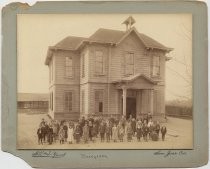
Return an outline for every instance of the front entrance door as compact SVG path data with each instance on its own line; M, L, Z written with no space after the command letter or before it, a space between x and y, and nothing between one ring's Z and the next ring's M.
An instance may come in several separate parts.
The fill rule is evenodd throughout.
M131 114L133 118L136 118L136 98L131 97L127 97L126 102L126 118L127 120L130 116Z

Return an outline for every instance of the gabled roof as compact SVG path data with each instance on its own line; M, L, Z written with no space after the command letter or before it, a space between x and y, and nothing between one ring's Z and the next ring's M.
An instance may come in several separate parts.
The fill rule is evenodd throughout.
M127 31L123 31L108 29L101 28L99 29L92 35L88 38L78 37L73 36L69 36L65 38L58 43L54 46L52 46L56 49L73 50L77 50L79 46L83 42L88 41L86 42L90 42L109 43L118 44L133 31L136 33L139 38L147 48L151 48L164 50L169 51L167 50L172 50L172 48L169 48L163 45L157 41L146 35L142 33L139 33L134 27Z
M112 43L116 44L123 36L125 33L125 32L117 30L114 30L101 28L97 30L94 34L89 37L89 40L92 41L97 41L107 43Z
M133 27L127 31L123 31L108 29L101 28L99 29L92 35L88 38L78 37L73 36L69 36L65 38L56 44L56 45L49 47L46 60L45 59L45 64L48 65L49 63L50 57L51 59L52 54L51 50L71 50L75 51L77 50L83 45L87 42L91 43L94 42L94 43L111 44L117 45L119 44L128 36L129 36L131 32L135 32L139 39L140 39L147 49L157 49L169 52L173 49L171 48L169 48L163 45L157 41L146 35L137 31L135 27Z
M155 81L147 76L143 74L139 73L137 74L135 74L135 75L122 78L121 80L113 81L113 83L118 83L127 82L131 82L137 79L137 78L141 78L140 77L144 79L150 83L155 84L159 83L157 82L159 81Z
M142 33L138 33L138 35L139 37L147 48L158 49L167 50L165 51L170 51L173 49L168 47L167 47L163 45L157 41Z
M59 42L54 46L55 49L59 49L72 50L76 50L78 46L78 44L79 46L81 42L87 39L88 38L78 37L73 36L69 36L65 38Z
M95 41L107 43L111 43L118 44L126 38L131 32L135 32L141 41L142 41L146 48L159 49L167 51L171 51L172 49L173 48L169 48L163 45L157 41L142 33L139 33L136 29L135 27L134 27L127 31L121 31L117 30L105 29L101 28L96 31L89 39L89 41Z

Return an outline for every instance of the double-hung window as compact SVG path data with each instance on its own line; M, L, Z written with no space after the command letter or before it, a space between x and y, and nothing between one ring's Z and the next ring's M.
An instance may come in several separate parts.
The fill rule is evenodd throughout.
M73 108L72 109L73 103L73 93L70 91L65 91L64 96L64 107L65 111L70 112L71 112Z
M103 107L104 105L103 104L103 99L104 101L103 96L104 95L103 90L96 90L95 93L95 113L103 113Z
M157 55L153 56L152 61L152 76L160 76L160 56L155 56Z
M134 53L132 52L127 52L125 53L124 62L125 65L124 70L124 74L125 76L129 76L134 74Z
M65 57L65 77L68 78L72 78L73 76L73 68L72 57Z
M103 52L101 51L96 51L95 54L95 74L98 75L103 75L104 73L104 69L103 56Z

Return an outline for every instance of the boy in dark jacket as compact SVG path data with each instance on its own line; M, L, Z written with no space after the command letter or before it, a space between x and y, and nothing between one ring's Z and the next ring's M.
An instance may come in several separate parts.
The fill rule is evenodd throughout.
M77 145L80 141L81 133L82 132L81 129L80 125L77 125L75 131L74 130L74 135Z
M106 129L106 126L104 122L102 120L102 122L99 127L99 131L101 138L101 142L104 142L104 137Z
M142 136L142 126L139 124L138 123L136 130L137 135L136 133L137 138L138 143L139 142Z
M43 134L40 126L37 131L38 140L38 144L41 144L39 143L43 144L42 141Z
M48 134L48 143L51 144L52 144L53 140L53 130L52 125L49 125Z
M107 142L110 142L111 132L112 132L112 128L108 122L107 128L106 126L106 130L105 133L106 131L106 136Z
M147 136L149 131L148 127L146 123L144 123L142 128L142 132L144 140L145 141L147 141Z

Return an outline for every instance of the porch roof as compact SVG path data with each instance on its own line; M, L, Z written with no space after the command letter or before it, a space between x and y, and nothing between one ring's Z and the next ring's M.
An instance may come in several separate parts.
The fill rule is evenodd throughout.
M157 81L156 81L147 76L143 74L139 73L140 74L136 74L131 76L125 77L119 80L113 81L111 82L114 83L120 83L131 82L139 78L143 78L144 79L148 82L152 84L156 84L159 82Z

